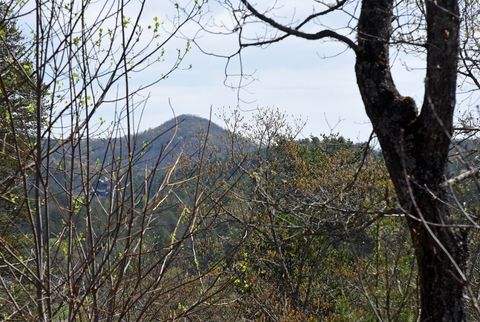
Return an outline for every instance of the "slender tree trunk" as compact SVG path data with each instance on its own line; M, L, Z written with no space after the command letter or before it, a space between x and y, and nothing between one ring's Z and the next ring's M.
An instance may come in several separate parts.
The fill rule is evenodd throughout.
M463 293L465 279L463 272L467 256L465 235L452 225L451 213L445 204L446 192L442 186L452 130L456 86L457 62L459 43L459 11L457 2L448 0L426 1L427 41L427 70L424 101L420 114L413 99L400 95L395 86L390 72L389 47L394 0L364 0L358 26L358 48L356 66L357 81L367 113L377 134L391 178L394 184L399 201L405 209L418 264L421 301L421 321L465 321Z

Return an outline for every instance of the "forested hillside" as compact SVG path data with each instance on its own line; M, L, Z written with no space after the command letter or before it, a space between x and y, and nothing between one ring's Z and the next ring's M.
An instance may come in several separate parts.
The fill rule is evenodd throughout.
M220 156L225 155L227 151L228 138L224 130L218 125L206 119L192 115L180 115L156 127L131 135L132 152L137 156L135 160L135 166L144 168L154 166L160 151L162 151L163 157L162 164L164 165L173 161L182 153L186 158L199 158L201 150L206 142L208 150L214 149L215 155ZM90 144L91 148L90 158L94 161L104 159L108 160L112 158L112 154L121 155L124 160L128 159L127 136L121 135L117 137L101 138L91 140Z
M313 0L303 21L298 18L299 1L180 1L175 3L152 1L10 1L0 2L0 320L5 321L370 321L480 321L480 253L479 110L471 107L478 101L479 4L473 1L337 1L332 4ZM354 142L340 133L305 135L303 123L277 109L257 107L244 99L254 75L247 72L246 51L275 46L294 37L310 40L333 40L350 54L361 101L373 128L366 141ZM195 96L184 88L196 85L209 92L210 65L201 66L202 80L169 81L178 74L192 71L187 57L196 53L223 61L223 84L234 92L235 107L222 113L222 124L193 115L180 115L154 128L144 130L138 122L157 90L165 106L175 106L169 95L200 105L201 98L217 99L223 95L214 91ZM413 55L416 61L425 61L425 95L422 104L400 93L391 76L399 55ZM203 50L203 37L218 50L234 45L231 55ZM307 94L321 86L304 86L280 88ZM282 68L294 61L301 46L281 62ZM212 41L211 36L236 37L233 43ZM166 113L159 103L155 108L159 121ZM335 95L336 80L332 77L328 95ZM462 105L464 112L456 117L456 105ZM109 121L104 120L106 112L114 110ZM274 80L265 89L278 88ZM263 65L276 63L261 59Z

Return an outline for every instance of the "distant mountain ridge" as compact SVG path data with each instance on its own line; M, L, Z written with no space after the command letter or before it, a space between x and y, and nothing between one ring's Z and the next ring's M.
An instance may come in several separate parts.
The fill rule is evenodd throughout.
M205 142L207 131L208 135L206 146L209 152L215 151L216 155L220 156L225 155L227 148L226 143L227 141L228 131L208 119L193 115L185 114L169 120L159 126L135 134L131 137L133 154L136 155L135 162L137 166L150 166L154 165L161 154L162 163L169 162L177 158L181 152L185 157L195 158L199 156ZM99 161L105 158L108 162L114 152L116 157L121 156L123 160L128 156L127 141L126 136L113 139L97 139L91 140L91 159Z

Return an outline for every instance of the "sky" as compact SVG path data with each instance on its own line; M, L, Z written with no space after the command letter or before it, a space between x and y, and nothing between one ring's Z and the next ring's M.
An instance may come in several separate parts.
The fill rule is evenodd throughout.
M365 141L371 133L371 126L365 113L356 83L354 71L354 54L346 50L344 45L331 41L311 41L295 38L288 39L265 48L249 47L242 52L243 67L246 73L253 73L255 80L239 92L242 102L238 102L238 91L224 86L226 59L206 55L194 46L185 61L185 65L192 64L192 69L186 71L178 70L167 80L161 82L150 90L150 98L145 108L142 126L147 128L156 126L162 121L172 117L169 102L177 115L185 113L208 117L212 108L214 121L222 125L222 120L215 116L224 110L239 108L247 118L253 116L255 108L274 108L284 112L291 119L300 118L306 122L299 137L317 136L321 134L338 133L355 141ZM422 66L423 62L413 57L396 57L394 68L394 78L401 92L412 97L421 104L424 73ZM199 33L197 41L203 50L217 54L227 54L238 49L235 37ZM311 9L311 1L295 1L295 7L281 8L283 15L278 19L301 15L302 4L305 12ZM212 6L209 14L215 16L208 21L228 23L229 13L217 6ZM405 62L415 69L407 71L404 66ZM312 31L319 30L323 26L312 26ZM233 70L239 63L232 62ZM196 26L188 26L191 30L195 30ZM151 7L151 12L156 12L155 7Z
M365 141L371 133L371 126L365 113L356 83L354 69L354 55L341 44L333 41L311 41L295 38L289 38L265 48L249 47L242 51L242 66L244 73L253 75L253 81L239 90L225 86L226 59L204 54L201 50L218 55L228 55L238 50L238 36L203 32L193 20L182 28L181 36L173 39L165 46L167 54L164 62L156 63L139 73L131 75L132 85L141 86L157 78L170 67L172 57L176 55L176 48L184 48L186 39L194 37L199 47L193 45L178 70L174 71L169 78L161 81L142 93L142 97L147 97L139 126L140 130L156 127L176 115L192 114L208 118L212 110L212 120L222 126L223 120L217 115L237 109L248 119L252 118L257 108L269 108L281 110L292 120L300 118L305 124L298 137L318 136L322 134L338 133L354 141ZM424 75L423 60L405 55L398 55L392 52L393 76L401 94L412 96L421 105ZM256 4L263 11L275 2L279 8L267 13L283 24L296 21L314 10L313 0L290 1L284 0L262 0ZM174 3L169 0L147 0L141 20L143 26L151 25L155 16L162 22L161 33L164 37L169 34L176 11ZM209 30L219 32L233 29L231 12L218 4L227 2L211 0L205 9L200 23ZM341 27L347 24L350 15L331 15L306 27L305 31L314 32L330 27L342 33L349 32ZM265 27L261 24L254 24L246 29L247 36L264 35ZM125 11L126 16L136 17L138 8L138 0L131 0ZM104 106L96 116L109 120L114 112L113 106ZM238 73L239 61L234 59L229 66L228 73ZM193 3L188 0L178 0L180 7ZM238 78L231 77L226 80L237 84ZM358 9L354 5L349 13L355 15ZM93 3L93 15L96 5L101 5L102 1Z
M267 49L250 48L243 54L244 69L254 72L255 81L240 92L241 99L240 108L246 115L253 114L256 107L277 108L286 113L291 119L300 118L307 123L300 134L305 137L336 132L355 141L366 140L371 133L371 126L362 104L355 78L353 53L345 53L335 58L325 58L325 44L310 43L300 39L290 39ZM234 108L238 103L236 90L232 90L223 85L225 61L218 58L206 56L194 50L187 59L194 67L186 72L177 73L168 80L158 85L151 93L155 92L147 106L145 126L155 126L155 116L158 112L155 106L164 106L169 98L177 114L188 113L208 117L210 108L215 112L224 108ZM408 73L400 66L395 69L396 83L402 92L413 97L418 101L422 100L423 71ZM343 51L343 46L336 44L328 44L330 50Z

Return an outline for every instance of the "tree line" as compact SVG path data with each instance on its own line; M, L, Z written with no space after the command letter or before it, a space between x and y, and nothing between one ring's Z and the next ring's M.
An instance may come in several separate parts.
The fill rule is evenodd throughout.
M262 7L247 0L217 2L231 13L235 26L227 31L238 36L240 46L227 58L229 62L249 48L273 44L288 37L338 41L354 53L357 84L374 132L367 143L355 144L338 136L296 140L297 130L277 111L259 110L253 122L244 122L238 113L225 117L224 151L209 143L210 123L195 144L177 154L171 152L177 143L178 120L149 142L139 142L135 116L141 113L145 90L180 70L196 39L188 39L171 54L169 45L183 36L183 28L195 23L207 32L211 7L206 0L172 4L174 15L166 24L157 17L145 25L143 18L150 3L112 0L104 3L53 1L48 2L10 1L0 4L0 138L1 142L0 221L0 315L4 320L49 321L59 320L282 321L346 321L362 319L385 321L461 321L478 319L478 187L476 158L477 128L475 110L457 126L453 120L459 87L476 95L478 80L476 3L467 1L337 1L334 5L315 0L313 13L294 23L276 20L276 5ZM392 78L390 53L393 48L425 57L425 95L422 105L398 91ZM165 70L149 83L141 85L131 81L147 69L160 64ZM321 22L332 13L351 17L342 30L331 29ZM116 106L118 118L107 126L96 119L99 108ZM144 168L140 157L160 139L154 159ZM264 23L266 34L252 39L249 27ZM108 187L108 195L94 195L100 177ZM32 23L29 33L18 26L25 19ZM102 137L101 154L95 149L95 137ZM381 154L371 144L377 139Z

